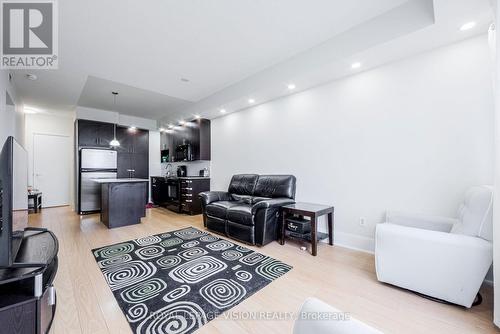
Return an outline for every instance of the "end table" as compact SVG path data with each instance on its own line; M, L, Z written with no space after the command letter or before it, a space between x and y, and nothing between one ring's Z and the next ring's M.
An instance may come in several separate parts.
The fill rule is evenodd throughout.
M33 200L33 205L32 207L29 203L29 210L35 212L33 213L38 213L42 208L42 192L38 192L36 191L34 192L28 192L28 202L31 200Z
M311 233L312 253L313 257L317 255L317 221L320 216L327 215L328 217L328 230L329 244L333 246L334 211L334 207L324 205L309 203L304 203L298 202L298 203L287 205L281 207L281 214L282 218L281 225L281 231L280 244L284 246L285 240L285 236L286 220L289 215L296 215L309 217L311 222Z

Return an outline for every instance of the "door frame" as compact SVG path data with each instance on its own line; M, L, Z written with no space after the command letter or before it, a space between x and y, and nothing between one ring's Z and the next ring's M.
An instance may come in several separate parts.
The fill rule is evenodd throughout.
M33 166L32 167L32 181L33 185L31 186L35 187L35 171L36 167L35 154L35 137L38 135L55 137L66 138L69 140L69 145L71 145L71 136L67 135L63 135L55 134L40 132L33 132L32 135L31 142L32 152L32 156L31 158ZM68 180L69 184L67 204L59 206L55 206L53 207L70 206L71 204L71 181L72 183L71 174L71 170L69 172L69 178ZM70 162L69 165L69 169L71 169L71 164ZM70 149L68 145L68 150L71 154Z

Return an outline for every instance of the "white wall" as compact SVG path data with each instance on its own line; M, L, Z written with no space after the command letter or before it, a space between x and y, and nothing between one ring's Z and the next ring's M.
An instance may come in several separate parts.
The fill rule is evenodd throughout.
M14 136L19 143L24 146L24 114L22 108L22 102L16 95L15 89L10 83L8 77L8 72L4 70L0 70L0 146L2 146L8 136ZM6 93L8 93L15 104L15 109L6 106Z
M236 173L274 173L293 174L297 176L297 200L335 205L336 211L336 242L356 248L372 250L375 223L381 222L387 209L453 216L466 187L476 184L491 184L493 179L493 100L487 40L484 35L394 63L220 118L212 120L212 190L226 189L231 176ZM359 217L366 217L367 226L363 227L359 225ZM325 230L324 221L320 229Z
M160 176L161 174L161 144L160 131L149 131L149 176ZM149 191L150 199L151 201L151 187L149 187Z
M167 170L167 165L171 165L170 169L176 176L177 167L182 165L186 166L188 176L199 176L199 172L205 168L211 169L210 161L198 160L197 161L177 162L161 163L161 172L160 176L166 176Z
M494 59L493 70L493 80L495 88L494 95L495 106L494 119L495 138L494 153L494 196L493 219L493 253L494 300L494 324L500 328L500 248L498 245L500 242L500 200L499 196L500 192L500 107L500 35L498 27L500 27L500 7L497 0L491 1L494 5L495 21L496 30L490 33L491 53Z
M90 108L82 107L78 106L75 111L77 119L84 119L105 122L112 123L125 126L134 126L142 129L149 130L157 131L157 121L150 119L120 114L116 112L105 110Z
M69 161L70 171L70 176L68 180L61 180L59 181L69 183L70 193L69 203L73 206L74 204L74 188L75 184L74 177L74 134L74 112L68 112L67 115L37 114L30 114L26 115L26 136L25 138L26 148L28 152L29 165L28 176L28 184L33 186L33 174L34 140L34 135L39 134L52 135L69 137L69 144L67 150L64 154Z

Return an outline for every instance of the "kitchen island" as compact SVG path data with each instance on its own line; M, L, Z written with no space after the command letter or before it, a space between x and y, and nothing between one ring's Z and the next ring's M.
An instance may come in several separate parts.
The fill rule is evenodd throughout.
M137 224L141 223L141 218L146 216L146 209L148 189L148 179L121 178L123 179L93 179L93 181L101 185L101 222L109 228L119 227Z

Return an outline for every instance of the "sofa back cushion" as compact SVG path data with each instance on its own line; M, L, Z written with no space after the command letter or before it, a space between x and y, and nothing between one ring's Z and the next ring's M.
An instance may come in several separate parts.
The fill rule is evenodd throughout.
M232 194L241 195L247 195L251 196L253 195L256 183L259 177L257 174L238 174L233 176L229 185L228 192Z
M491 186L473 186L467 192L464 201L460 207L458 213L460 223L454 225L452 229L451 233L470 235L470 236L479 237L492 242L493 226L492 214L493 200L493 191Z
M260 175L257 181L254 192L254 196L258 197L277 198L279 197L284 198L289 198L293 199L295 197L296 181L295 176L291 175Z

